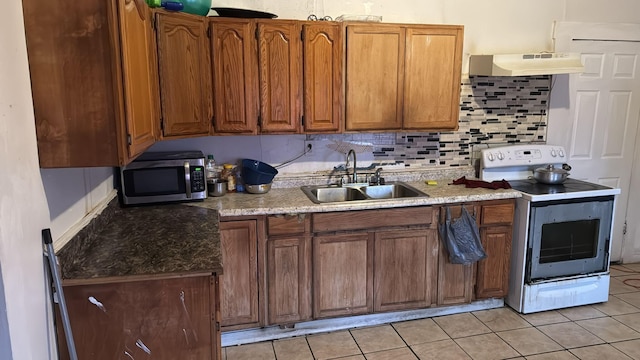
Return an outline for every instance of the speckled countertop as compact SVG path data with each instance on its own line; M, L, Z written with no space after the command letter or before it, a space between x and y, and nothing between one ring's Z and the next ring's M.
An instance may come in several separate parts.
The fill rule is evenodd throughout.
M160 205L126 208L121 208L115 198L100 215L84 228L57 253L63 280L77 281L110 278L114 280L125 277L129 279L150 276L163 276L184 275L198 273L221 273L222 269L219 235L219 219L218 212L210 209L188 206L181 204Z
M206 272L222 272L219 226L220 217L324 212L420 206L515 198L522 196L519 192L508 189L493 190L480 188L467 188L463 185L448 185L456 178L468 175L469 169L458 169L444 173L397 174L387 180L402 181L427 194L429 196L391 200L372 200L319 204L312 202L299 187L305 183L323 184L324 178L292 178L279 180L279 184L265 194L231 193L221 197L211 197L200 202L127 208L121 208L115 198L105 210L58 252L63 278L68 283L80 283L108 279L121 280L149 276L183 275ZM427 185L424 179L437 179L437 185Z
M300 187L274 188L265 194L230 193L220 197L210 197L201 202L190 203L191 206L217 209L221 217L243 216L271 214L288 214L322 212L343 211L432 205L501 199L516 198L521 196L520 192L509 189L500 189L496 190L480 188L467 188L463 185L448 185L460 174L455 173L456 177L437 179L437 185L426 185L424 178L399 179L430 196L413 198L355 201L336 203L315 204L302 191Z

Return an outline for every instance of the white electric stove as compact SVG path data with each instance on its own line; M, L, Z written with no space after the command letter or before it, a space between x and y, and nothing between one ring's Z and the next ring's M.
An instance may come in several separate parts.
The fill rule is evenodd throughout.
M580 180L569 178L561 184L555 185L542 184L533 179L533 170L551 164L559 168L568 160L564 147L540 144L528 144L489 148L481 151L480 178L486 181L507 180L514 189L522 192L522 198L517 198L512 245L509 290L505 303L520 312L529 313L607 301L609 286L609 257L615 199L620 190Z

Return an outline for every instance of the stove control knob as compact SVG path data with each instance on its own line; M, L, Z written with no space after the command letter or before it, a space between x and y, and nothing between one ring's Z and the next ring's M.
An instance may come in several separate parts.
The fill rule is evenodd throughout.
M504 158L504 154L502 152L498 152L497 156L499 160L503 160Z
M559 149L558 153L560 157L565 157L564 151L561 149Z
M552 157L556 157L557 155L556 151L555 149L551 149L551 155Z
M494 161L494 155L492 153L488 153L488 156L487 157L489 161Z

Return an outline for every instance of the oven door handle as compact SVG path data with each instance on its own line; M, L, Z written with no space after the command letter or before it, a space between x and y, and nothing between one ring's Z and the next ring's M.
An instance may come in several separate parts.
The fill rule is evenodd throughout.
M191 188L190 171L190 165L188 161L185 161L184 164L185 178L186 198L190 199L192 196Z

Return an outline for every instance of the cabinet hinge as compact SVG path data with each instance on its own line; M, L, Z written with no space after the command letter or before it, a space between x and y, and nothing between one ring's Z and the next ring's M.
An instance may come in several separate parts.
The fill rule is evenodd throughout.
M623 225L623 235L626 235L627 231L627 222L626 219Z
M131 145L132 143L132 139L130 134L127 134L127 141L128 145Z
M260 127L262 127L262 119L261 115L259 115L257 120L259 128Z
M304 41L304 30L301 30L300 35L301 42L302 41Z
M164 131L164 125L162 117L160 120L160 128L163 133Z
M156 30L156 17L154 16L152 16L151 21L151 26L154 31Z
M256 26L255 31L255 37L257 41L259 38L259 30L258 26Z
M304 126L305 124L305 118L303 114L301 117L301 125Z
M216 330L219 331L220 331L220 323L218 322L216 322Z

